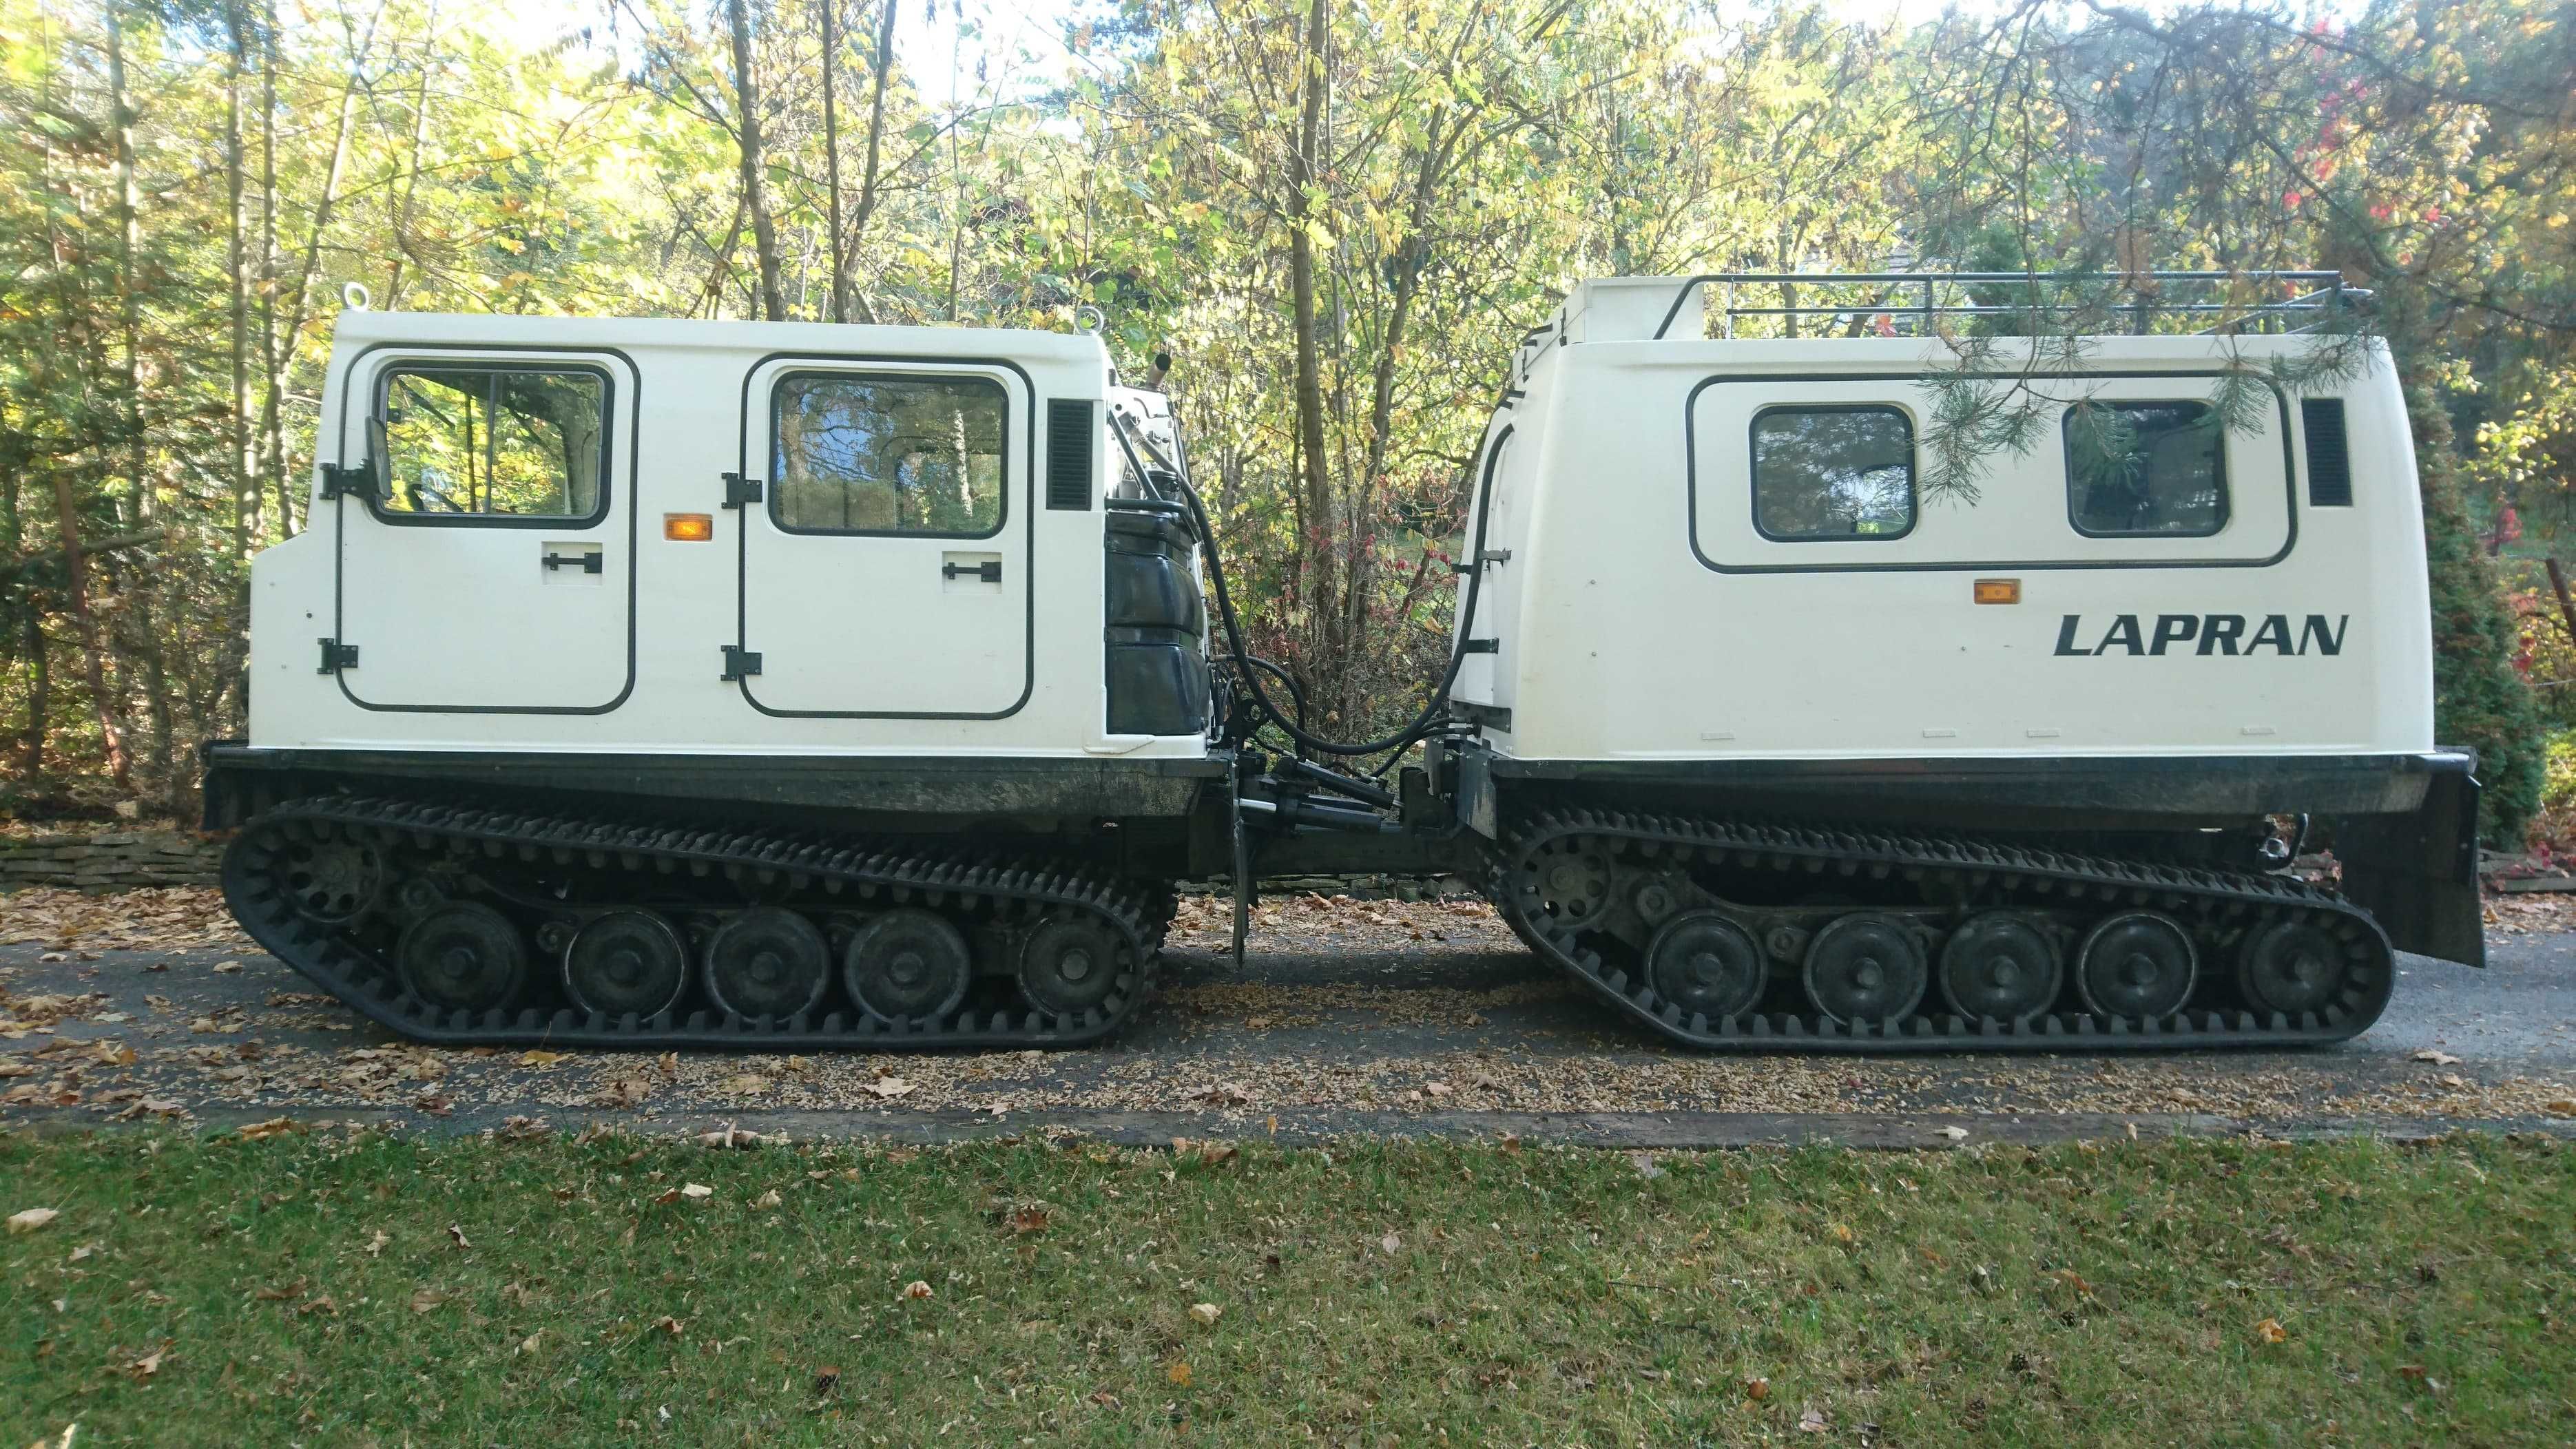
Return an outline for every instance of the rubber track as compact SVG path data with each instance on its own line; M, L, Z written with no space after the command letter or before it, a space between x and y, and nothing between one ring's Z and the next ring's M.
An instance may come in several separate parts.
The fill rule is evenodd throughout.
M1676 1042L1705 1050L1836 1053L2153 1050L2326 1045L2348 1039L2368 1027L2384 1011L2394 979L2394 957L2385 933L2367 912L2325 891L2285 877L2227 873L2159 863L2102 859L1979 840L1576 811L1536 815L1512 833L1488 890L1521 937L1630 1017ZM1901 1021L1838 1024L1819 1014L1768 1013L1711 1022L1682 1012L1547 920L1524 913L1536 894L1518 887L1526 865L1542 845L1574 836L1590 836L1612 846L1654 842L1668 850L1718 851L1775 868L1853 865L1963 876L2017 893L2016 905L2092 905L2102 910L2152 909L2195 914L2237 906L2263 912L2331 915L2360 922L2379 946L2383 979L2363 989L2357 1009L2338 1006L2291 1021L2279 1013L2189 1011L2145 1022L2080 1013L2045 1014L2024 1025L1918 1014Z
M859 842L785 833L650 826L397 800L332 797L277 806L243 829L226 853L221 874L227 901L239 921L263 947L369 1018L408 1038L442 1044L884 1051L957 1047L1071 1047L1099 1041L1118 1029L1149 993L1156 952L1169 913L1167 897L1042 861L1016 866L911 853ZM776 1022L705 1011L645 1018L531 1009L441 1013L401 987L390 965L332 930L303 919L269 880L267 866L280 834L300 825L369 833L384 847L439 848L487 862L547 861L626 869L647 881L717 874L801 889L832 881L899 892L935 906L961 901L984 910L1013 901L1087 911L1112 927L1131 952L1119 989L1075 1019L1031 1010L962 1012L932 1029L879 1022L854 1009ZM532 971L543 973L547 954L531 950Z

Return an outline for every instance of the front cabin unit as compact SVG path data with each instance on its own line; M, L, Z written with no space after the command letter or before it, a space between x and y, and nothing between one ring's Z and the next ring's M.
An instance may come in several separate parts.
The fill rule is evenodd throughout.
M250 751L229 757L236 767L445 777L464 782L950 816L1180 816L1209 774L1204 625L1189 534L1117 497L1125 468L1108 413L1116 405L1169 434L1162 400L1119 387L1097 336L954 329L352 312L341 315L325 387L309 528L254 562Z

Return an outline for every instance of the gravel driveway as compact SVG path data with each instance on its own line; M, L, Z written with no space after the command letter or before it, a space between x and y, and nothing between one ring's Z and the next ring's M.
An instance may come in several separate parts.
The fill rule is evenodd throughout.
M648 1131L921 1137L1077 1130L1125 1140L1403 1131L1674 1147L1817 1139L1896 1145L2185 1131L2429 1133L2468 1123L2576 1133L2576 911L2524 896L2497 904L2486 972L2406 957L2392 1011L2359 1040L2324 1050L2132 1056L1884 1058L1708 1057L1649 1041L1540 966L1481 903L1286 899L1261 908L1246 969L1226 962L1223 904L1186 903L1166 954L1160 996L1118 1042L1088 1050L887 1056L561 1053L413 1047L385 1035L246 942L208 891L168 890L95 898L35 890L0 901L0 1125L170 1118L217 1128L273 1119L387 1121L445 1131L615 1124Z

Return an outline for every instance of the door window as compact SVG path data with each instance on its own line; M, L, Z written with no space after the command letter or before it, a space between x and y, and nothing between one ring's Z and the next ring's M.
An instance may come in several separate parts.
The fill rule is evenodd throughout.
M402 365L386 371L380 401L389 485L375 506L393 521L493 518L591 523L606 513L608 380L595 371L472 365Z
M2078 531L2089 536L2207 536L2217 533L2229 518L2222 433L2216 413L2205 403L2195 401L2080 403L2066 411L2063 424L2071 520Z
M773 391L772 518L785 532L987 537L999 532L1004 514L1006 395L1000 383L981 377L793 373L781 379Z

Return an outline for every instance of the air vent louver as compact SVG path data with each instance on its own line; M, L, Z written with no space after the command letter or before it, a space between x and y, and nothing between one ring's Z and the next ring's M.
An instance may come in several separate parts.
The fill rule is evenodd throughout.
M1093 463L1097 437L1094 400L1051 399L1048 404L1048 424L1046 448L1046 492L1048 509L1086 511L1091 509L1094 489Z
M2305 399L2301 403L2306 445L2310 506L2315 507L2345 507L2353 502L2344 406L2340 399Z

